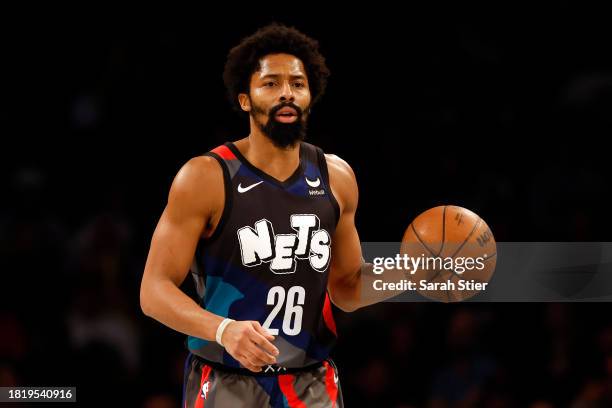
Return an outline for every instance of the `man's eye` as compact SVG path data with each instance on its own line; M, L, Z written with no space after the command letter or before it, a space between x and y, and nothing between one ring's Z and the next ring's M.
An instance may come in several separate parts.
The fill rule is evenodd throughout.
M300 88L304 87L304 83L297 82L293 85L296 87Z
M275 85L275 83L273 82L269 82L265 83L266 88L267 87L271 87Z

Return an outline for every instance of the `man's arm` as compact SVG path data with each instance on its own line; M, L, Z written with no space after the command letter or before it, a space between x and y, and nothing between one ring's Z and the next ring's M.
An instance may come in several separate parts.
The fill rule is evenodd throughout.
M331 187L340 207L340 217L332 241L332 251L331 268L328 283L328 288L331 300L337 307L346 312L351 312L368 305L373 304L399 294L386 291L376 291L372 290L374 280L381 279L381 275L373 274L373 265L363 261L360 241L355 224L355 215L358 203L358 187L354 172L346 162L337 156L326 154ZM405 274L398 270L385 270L385 281L399 280L405 278Z
M224 186L222 169L213 157L201 156L192 159L183 166L172 183L167 204L154 232L141 284L140 303L144 313L169 327L185 334L208 340L215 341L217 329L223 318L202 308L179 288L189 271L198 241L211 233L209 225L214 216L221 213L224 203ZM254 371L260 371L262 365L274 363L274 358L269 354L277 354L278 350L269 342L275 338L268 334L257 321L231 322L223 333L222 341L227 351L246 367ZM265 349L267 353L259 349L256 345Z
M215 209L220 204L214 200L223 197L222 170L218 164L213 163L214 159L209 157L198 157L187 162L178 173L173 182L169 192L168 201L154 232L141 284L140 298L141 308L145 314L182 333L209 340L214 340L217 327L223 318L205 310L179 289L190 269L198 240L205 232L205 228L210 221ZM202 193L198 194L197 185Z

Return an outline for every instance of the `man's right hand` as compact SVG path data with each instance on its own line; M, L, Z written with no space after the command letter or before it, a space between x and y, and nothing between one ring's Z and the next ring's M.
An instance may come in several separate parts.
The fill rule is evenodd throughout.
M268 333L261 325L258 321L235 321L228 324L223 332L221 340L225 348L229 354L246 368L254 372L261 372L262 366L276 363L276 357L280 351L271 343L274 339L274 336Z

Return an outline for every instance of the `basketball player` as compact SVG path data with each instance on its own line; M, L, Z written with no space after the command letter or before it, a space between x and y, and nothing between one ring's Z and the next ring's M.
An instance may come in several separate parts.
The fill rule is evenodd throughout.
M231 50L226 63L224 78L231 100L250 120L250 134L245 138L219 146L204 155L189 160L179 171L171 187L167 205L154 232L141 286L140 303L145 314L176 330L188 335L186 343L190 352L186 362L183 407L343 407L337 369L329 354L337 334L330 301L343 311L353 311L367 304L360 296L360 287L366 283L359 239L354 222L358 193L354 172L345 161L303 141L311 108L324 92L329 72L314 40L292 28L274 24L261 29ZM190 269L201 301L196 303L179 289Z

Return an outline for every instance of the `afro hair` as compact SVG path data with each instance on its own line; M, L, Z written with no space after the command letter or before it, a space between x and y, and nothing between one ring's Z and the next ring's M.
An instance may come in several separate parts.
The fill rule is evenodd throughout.
M311 106L318 101L324 93L330 73L324 58L319 51L319 45L317 41L307 36L296 29L277 23L273 23L258 30L253 34L245 38L229 52L225 66L223 76L229 99L235 109L242 113L238 99L240 93L249 93L251 75L260 68L260 60L267 55L282 53L293 55L301 60L305 68L311 94Z

